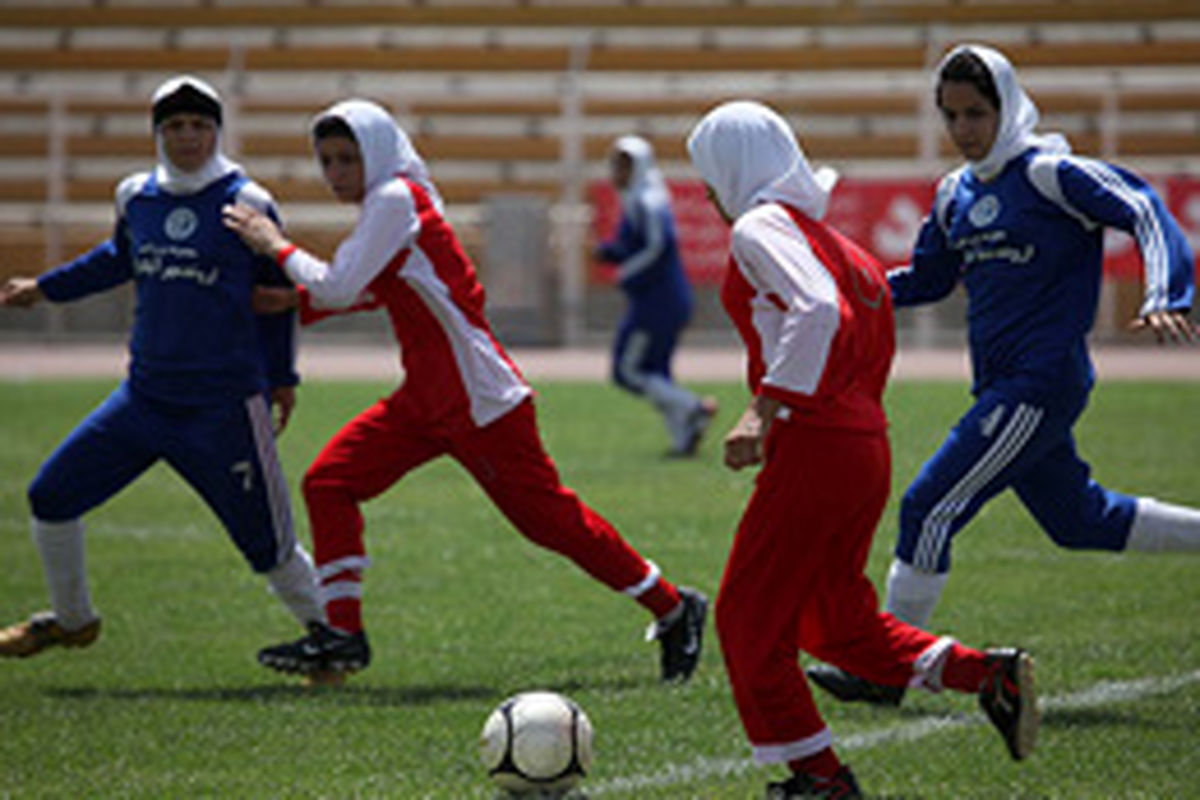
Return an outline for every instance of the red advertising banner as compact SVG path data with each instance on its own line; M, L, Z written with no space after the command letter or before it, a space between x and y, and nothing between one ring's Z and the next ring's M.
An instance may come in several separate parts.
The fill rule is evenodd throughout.
M834 193L827 221L871 252L888 267L906 262L920 225L932 204L936 184L925 180L842 179ZM706 198L705 187L698 181L669 181L683 261L690 280L697 285L719 284L728 256L729 231ZM1200 177L1170 177L1151 181L1183 228L1200 263ZM1133 240L1122 232L1109 231L1105 243L1105 270L1107 277L1122 280L1141 280L1141 262ZM598 181L588 189L593 207L593 236L596 243L615 234L620 213L619 200L610 183ZM593 263L589 278L596 283L612 283L613 272Z
M699 181L669 181L668 185L671 195L682 260L689 279L694 285L710 285L719 284L726 265L729 249L729 229L708 201L704 184ZM590 185L589 192L593 209L592 232L594 242L598 243L615 235L620 217L619 196L609 182L600 182ZM594 262L590 271L590 281L597 283L611 283L614 279L614 271Z

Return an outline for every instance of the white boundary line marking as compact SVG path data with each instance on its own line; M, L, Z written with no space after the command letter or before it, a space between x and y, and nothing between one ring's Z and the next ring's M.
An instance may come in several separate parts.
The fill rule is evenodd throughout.
M1089 709L1117 703L1131 702L1153 696L1167 694L1200 681L1200 670L1179 675L1121 681L1104 681L1076 692L1041 699L1039 704L1042 711ZM707 778L735 776L758 768L748 756L741 758L699 758L686 764L669 764L651 774L622 776L595 783L587 788L588 796L653 788L662 788L699 781ZM984 724L986 720L980 712L929 717L843 737L835 737L835 746L842 751L865 750L879 745L917 740L950 728Z

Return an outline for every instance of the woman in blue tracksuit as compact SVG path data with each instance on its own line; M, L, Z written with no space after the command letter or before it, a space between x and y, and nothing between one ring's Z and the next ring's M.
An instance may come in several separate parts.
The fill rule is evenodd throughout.
M689 320L692 307L692 295L681 264L668 189L655 163L651 144L637 136L623 136L613 144L610 160L613 181L621 196L622 214L616 237L598 246L593 254L597 260L616 264L618 281L628 300L628 309L619 326L613 347L612 378L618 386L649 399L662 414L671 441L670 454L680 456L692 455L716 410L715 399L696 395L672 381L671 362L679 337Z
M1145 269L1145 300L1133 327L1152 331L1160 341L1195 342L1196 328L1187 318L1193 302L1194 258L1183 233L1153 189L1137 175L1105 162L1072 155L1062 136L1034 134L1039 114L1017 81L1014 69L1002 54L985 46L963 45L948 53L937 70L937 101L950 137L969 163L943 178L937 190L934 209L920 230L910 265L888 274L897 307L939 301L962 282L968 298L967 322L975 401L902 497L899 537L887 582L887 611L917 626L927 625L949 574L952 540L987 501L1011 487L1051 540L1063 548L1117 551L1200 551L1200 511L1108 490L1090 478L1090 466L1077 453L1072 429L1084 410L1095 379L1085 340L1093 324L1101 287L1104 228L1113 226L1135 237ZM842 698L898 703L903 690L882 690L817 667L809 675Z
M84 562L84 513L102 504L160 460L171 466L212 509L251 568L260 573L301 624L324 620L311 559L294 534L286 483L278 461L269 401L276 406L281 430L294 403L294 322L290 315L256 317L250 300L256 285L288 282L272 260L257 256L221 223L221 208L238 201L275 215L272 198L220 152L222 107L215 89L195 77L183 76L166 81L154 94L151 115L159 157L155 169L126 177L116 191L117 221L114 236L82 256L35 278L12 278L0 291L0 306L27 307L41 301L68 302L132 281L137 295L127 379L69 435L42 466L29 489L33 535L45 572L52 609L0 631L0 656L30 657L51 646L84 647L99 635L100 618L92 604Z

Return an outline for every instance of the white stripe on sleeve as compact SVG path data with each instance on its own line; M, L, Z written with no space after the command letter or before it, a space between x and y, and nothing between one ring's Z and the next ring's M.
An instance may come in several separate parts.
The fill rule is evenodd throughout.
M643 203L640 208L645 222L645 243L642 249L638 251L622 262L618 270L618 277L622 283L646 270L654 264L665 248L665 235L663 221L660 211L651 204Z
M1150 198L1125 181L1115 170L1102 162L1085 159L1073 159L1072 163L1128 207L1136 215L1133 234L1140 248L1144 267L1145 299L1142 312L1167 309L1169 300L1168 285L1170 270L1169 250L1165 235Z

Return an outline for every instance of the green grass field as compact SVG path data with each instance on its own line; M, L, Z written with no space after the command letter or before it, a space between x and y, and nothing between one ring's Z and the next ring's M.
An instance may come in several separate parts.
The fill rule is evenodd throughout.
M596 763L584 787L593 798L751 798L778 772L753 767L735 713L711 626L702 665L690 685L666 688L656 683L657 649L641 640L647 619L641 609L517 536L455 464L441 461L420 471L366 507L372 567L366 577L366 619L376 657L372 667L340 689L305 690L254 663L258 647L297 635L299 629L243 563L209 513L174 474L159 466L87 520L90 576L106 629L95 647L0 663L0 797L487 798L492 794L476 755L476 737L490 708L516 690L547 687L568 693L587 710L596 728ZM870 796L917 798L1176 798L1200 796L1200 558L1066 553L1054 548L1010 495L989 506L957 542L955 572L933 623L970 644L1020 644L1035 652L1045 707L1040 750L1027 763L1014 764L970 697L913 695L898 712L821 702L845 758ZM651 410L604 384L550 383L538 385L544 437L566 480L675 580L714 593L735 525L754 477L721 468L717 442L745 400L738 385L708 385L724 402L714 436L694 462L662 459L663 437ZM1098 480L1117 488L1200 505L1200 384L1102 384L1077 434ZM110 382L0 383L0 622L14 621L46 605L43 578L29 535L24 489L49 451L109 389ZM896 384L889 395L895 457L894 496L874 548L869 574L879 583L889 563L898 495L968 402L964 386L933 382ZM348 383L307 385L281 451L293 487L317 449L340 424L390 387Z

